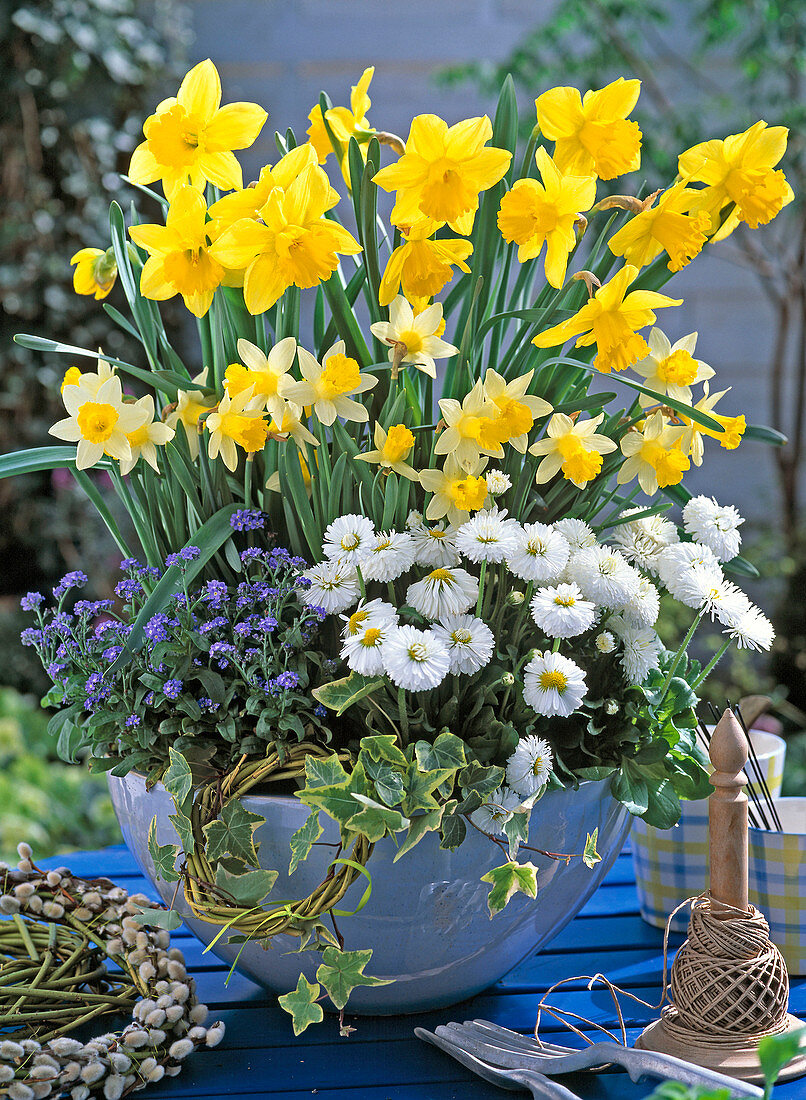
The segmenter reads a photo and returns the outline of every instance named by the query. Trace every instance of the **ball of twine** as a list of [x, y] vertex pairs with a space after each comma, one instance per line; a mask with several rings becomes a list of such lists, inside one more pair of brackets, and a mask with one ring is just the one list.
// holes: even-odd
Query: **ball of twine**
[[666, 1030], [682, 1041], [724, 1046], [727, 1041], [740, 1044], [782, 1031], [786, 1028], [789, 987], [786, 966], [779, 950], [769, 939], [769, 926], [762, 913], [752, 907], [746, 912], [722, 906], [716, 912], [710, 898], [704, 897], [693, 902], [687, 940], [677, 953], [671, 972], [671, 1004], [664, 1009], [663, 1019]]

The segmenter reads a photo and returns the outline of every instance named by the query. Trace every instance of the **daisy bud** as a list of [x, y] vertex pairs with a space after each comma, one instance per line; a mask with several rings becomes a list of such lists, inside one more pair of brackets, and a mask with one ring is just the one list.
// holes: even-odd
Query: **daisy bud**
[[614, 700], [610, 699], [605, 704], [604, 708], [605, 712], [608, 716], [612, 716], [618, 713], [619, 709], [618, 703]]
[[503, 674], [501, 678], [501, 682], [504, 686], [509, 687], [514, 685], [515, 681], [515, 676], [510, 672], [508, 672]]
[[517, 590], [513, 590], [506, 596], [506, 604], [510, 606], [519, 606], [524, 602], [525, 596], [523, 592]]

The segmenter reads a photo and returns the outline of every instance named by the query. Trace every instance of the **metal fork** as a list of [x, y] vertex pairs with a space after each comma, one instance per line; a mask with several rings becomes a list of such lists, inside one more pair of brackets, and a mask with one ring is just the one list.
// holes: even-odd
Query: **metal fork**
[[517, 1091], [528, 1091], [535, 1100], [582, 1100], [579, 1096], [560, 1084], [537, 1072], [527, 1069], [502, 1069], [481, 1060], [460, 1046], [441, 1036], [418, 1027], [414, 1029], [416, 1036], [439, 1048], [483, 1079], [502, 1088]]
[[437, 1037], [496, 1068], [509, 1070], [531, 1068], [550, 1075], [582, 1071], [596, 1071], [610, 1065], [617, 1065], [626, 1070], [634, 1082], [645, 1076], [667, 1078], [691, 1085], [701, 1085], [712, 1088], [728, 1088], [733, 1096], [763, 1098], [763, 1091], [755, 1085], [732, 1078], [665, 1054], [627, 1047], [613, 1042], [599, 1042], [582, 1049], [577, 1049], [541, 1042], [486, 1021], [476, 1020], [462, 1024], [452, 1023], [437, 1028]]

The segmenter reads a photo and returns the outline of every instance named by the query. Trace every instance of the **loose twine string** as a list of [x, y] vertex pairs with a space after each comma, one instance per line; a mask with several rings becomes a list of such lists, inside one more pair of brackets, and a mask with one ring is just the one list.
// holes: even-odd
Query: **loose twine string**
[[[761, 912], [751, 905], [747, 912], [718, 902], [708, 892], [687, 898], [670, 914], [665, 927], [663, 947], [663, 986], [660, 1000], [656, 1005], [616, 985], [604, 974], [574, 976], [556, 982], [539, 1001], [534, 1036], [541, 1043], [539, 1032], [542, 1012], [549, 1014], [589, 1044], [594, 1041], [574, 1024], [574, 1020], [619, 1042], [619, 1038], [604, 1026], [584, 1016], [546, 1003], [556, 990], [573, 982], [586, 981], [589, 992], [599, 983], [610, 993], [618, 1019], [622, 1046], [627, 1046], [626, 1027], [619, 995], [661, 1013], [665, 1030], [678, 1040], [708, 1047], [741, 1047], [786, 1029], [789, 986], [785, 963], [778, 948], [769, 941], [769, 925]], [[687, 939], [677, 953], [674, 965], [668, 968], [669, 937], [673, 918], [687, 906], [692, 907]]]

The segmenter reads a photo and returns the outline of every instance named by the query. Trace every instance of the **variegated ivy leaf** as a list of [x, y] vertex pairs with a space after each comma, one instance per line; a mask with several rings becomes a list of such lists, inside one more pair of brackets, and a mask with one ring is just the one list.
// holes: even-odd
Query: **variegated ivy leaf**
[[418, 741], [415, 746], [415, 751], [418, 763], [424, 771], [432, 770], [438, 768], [459, 769], [464, 767], [466, 763], [465, 745], [461, 739], [447, 730], [439, 734], [432, 745], [424, 741]]
[[334, 1005], [339, 1009], [344, 1008], [353, 989], [359, 986], [374, 986], [391, 984], [391, 981], [365, 975], [363, 971], [372, 956], [371, 949], [352, 951], [342, 951], [332, 947], [326, 947], [323, 953], [323, 961], [317, 970], [316, 977], [325, 989]]
[[491, 918], [503, 909], [515, 893], [522, 892], [534, 899], [537, 895], [537, 880], [538, 868], [531, 863], [521, 864], [511, 861], [503, 865], [495, 868], [481, 877], [481, 881], [490, 883], [492, 887], [488, 896], [488, 906]]
[[319, 811], [312, 811], [302, 826], [293, 833], [290, 840], [291, 856], [288, 875], [293, 874], [300, 862], [306, 859], [313, 844], [321, 834], [323, 830], [319, 820]]
[[308, 754], [305, 760], [306, 785], [309, 789], [342, 784], [348, 782], [348, 774], [342, 766], [337, 755], [335, 753], [328, 757], [318, 758]]
[[146, 927], [155, 927], [171, 931], [178, 929], [183, 924], [180, 916], [175, 910], [144, 906], [140, 908], [132, 917], [135, 922]]
[[258, 862], [257, 852], [254, 842], [254, 831], [264, 823], [264, 818], [245, 809], [237, 798], [233, 798], [223, 806], [220, 817], [204, 826], [203, 830], [207, 841], [207, 859], [212, 862], [217, 860], [227, 853], [239, 858], [249, 865], [256, 866]]
[[156, 835], [157, 820], [155, 816], [150, 823], [147, 846], [149, 853], [153, 861], [157, 877], [168, 882], [174, 882], [180, 878], [174, 866], [180, 849], [177, 845], [162, 845], [158, 843]]
[[336, 820], [343, 828], [356, 811], [356, 802], [352, 794], [367, 794], [367, 780], [362, 764], [358, 761], [346, 781], [324, 786], [307, 787], [299, 793], [300, 799], [314, 809], [320, 809]]
[[309, 983], [304, 976], [300, 973], [296, 989], [278, 997], [279, 1005], [292, 1016], [292, 1024], [295, 1035], [300, 1035], [310, 1024], [322, 1022], [323, 1017], [323, 1010], [317, 999], [321, 993], [321, 986], [317, 983]]
[[418, 814], [411, 819], [407, 835], [394, 857], [393, 862], [396, 862], [409, 851], [430, 831], [437, 831], [442, 823], [443, 813], [449, 814], [456, 805], [455, 799], [449, 802], [435, 810]]
[[367, 735], [361, 739], [361, 753], [367, 755], [374, 762], [385, 762], [403, 769], [407, 767], [407, 759], [397, 744], [395, 735], [379, 735]]
[[177, 806], [183, 804], [192, 789], [192, 775], [191, 770], [183, 755], [170, 746], [169, 751], [169, 765], [162, 778], [163, 784], [173, 798]]
[[354, 793], [353, 797], [362, 807], [345, 823], [348, 830], [363, 833], [372, 844], [378, 842], [387, 832], [391, 835], [408, 827], [409, 819], [405, 817], [397, 810], [389, 808], [362, 794]]
[[353, 671], [346, 677], [321, 686], [313, 690], [312, 694], [322, 705], [334, 711], [337, 717], [356, 702], [383, 687], [386, 681], [384, 677], [367, 677]]
[[232, 873], [222, 863], [216, 867], [216, 886], [230, 896], [237, 905], [247, 908], [259, 905], [271, 891], [278, 876], [278, 871], [259, 869]]
[[585, 865], [591, 868], [597, 863], [601, 861], [601, 857], [597, 851], [598, 829], [598, 825], [592, 833], [587, 835], [585, 847], [582, 858]]
[[454, 769], [444, 768], [422, 771], [416, 761], [412, 761], [408, 765], [404, 781], [405, 796], [400, 806], [401, 812], [408, 817], [418, 810], [430, 811], [438, 808], [438, 803], [433, 796], [433, 792], [454, 774]]

